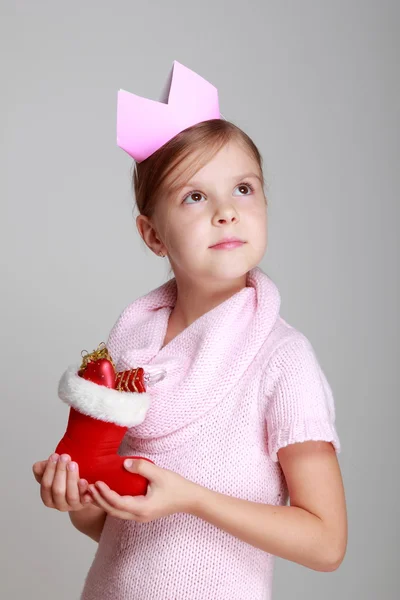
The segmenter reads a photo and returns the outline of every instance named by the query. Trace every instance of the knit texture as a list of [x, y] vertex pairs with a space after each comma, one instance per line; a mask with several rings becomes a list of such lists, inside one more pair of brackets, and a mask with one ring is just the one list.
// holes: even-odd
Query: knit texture
[[[200, 317], [163, 347], [169, 316], [176, 300], [176, 280], [172, 279], [129, 305], [122, 313], [110, 334], [107, 345], [119, 371], [141, 366], [148, 372], [164, 367], [167, 373], [166, 378], [149, 388], [150, 404], [144, 423], [129, 429], [118, 452], [122, 455], [135, 455], [148, 457], [161, 467], [168, 468], [199, 484], [224, 494], [262, 503], [284, 505], [288, 500], [288, 491], [277, 454], [280, 447], [307, 440], [324, 440], [332, 443], [336, 451], [340, 452], [340, 443], [335, 427], [335, 410], [332, 392], [308, 339], [279, 316], [280, 297], [277, 287], [258, 266], [248, 272], [247, 287]], [[107, 517], [97, 551], [84, 585], [81, 600], [228, 600], [270, 600], [272, 592], [274, 557], [193, 516], [179, 513], [147, 523], [140, 523]]]

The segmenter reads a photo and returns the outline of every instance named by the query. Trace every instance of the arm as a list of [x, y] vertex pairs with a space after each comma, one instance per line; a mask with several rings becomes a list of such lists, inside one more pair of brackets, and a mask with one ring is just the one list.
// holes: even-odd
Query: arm
[[77, 530], [86, 535], [95, 541], [99, 542], [104, 525], [107, 513], [102, 509], [92, 504], [79, 511], [72, 511], [68, 513], [71, 521], [73, 525]]
[[338, 568], [344, 558], [347, 542], [347, 522], [344, 493], [341, 475], [335, 452], [330, 442], [310, 442], [292, 444], [280, 449], [278, 455], [288, 486], [291, 502], [291, 506], [280, 506], [268, 505], [240, 499], [215, 492], [199, 485], [195, 495], [196, 500], [189, 512], [252, 545], [272, 554], [319, 571], [332, 571]]

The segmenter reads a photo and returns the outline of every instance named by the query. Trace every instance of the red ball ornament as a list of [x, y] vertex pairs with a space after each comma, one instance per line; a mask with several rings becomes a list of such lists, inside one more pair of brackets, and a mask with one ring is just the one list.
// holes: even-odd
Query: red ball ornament
[[109, 388], [116, 389], [116, 375], [114, 367], [111, 361], [106, 358], [101, 358], [94, 361], [90, 361], [84, 369], [80, 370], [78, 374], [82, 377], [98, 385], [102, 385]]

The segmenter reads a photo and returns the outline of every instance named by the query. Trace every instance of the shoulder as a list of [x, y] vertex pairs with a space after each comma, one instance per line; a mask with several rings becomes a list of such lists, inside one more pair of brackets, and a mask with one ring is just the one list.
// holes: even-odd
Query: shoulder
[[279, 319], [276, 328], [273, 332], [274, 337], [272, 346], [267, 358], [264, 363], [262, 377], [262, 397], [272, 399], [279, 398], [282, 404], [286, 403], [290, 398], [307, 398], [310, 404], [324, 398], [324, 404], [328, 405], [330, 414], [335, 413], [333, 391], [312, 343], [303, 332], [288, 324], [283, 319]]
[[133, 326], [137, 326], [151, 314], [151, 297], [157, 292], [157, 288], [142, 295], [132, 301], [124, 307], [115, 321], [110, 331], [107, 343], [107, 347], [112, 346], [115, 340], [123, 336], [125, 332], [131, 330]]
[[290, 369], [294, 364], [311, 356], [315, 360], [316, 358], [315, 351], [311, 342], [307, 336], [301, 331], [288, 323], [280, 316], [279, 316], [269, 336], [269, 346], [263, 368], [264, 376], [264, 380], [270, 383], [276, 379], [286, 369]]

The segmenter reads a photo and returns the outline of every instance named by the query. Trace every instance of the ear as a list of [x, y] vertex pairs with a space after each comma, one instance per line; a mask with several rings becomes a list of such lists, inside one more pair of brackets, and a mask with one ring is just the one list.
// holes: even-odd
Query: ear
[[136, 225], [139, 233], [141, 237], [149, 249], [153, 251], [158, 256], [162, 251], [166, 255], [166, 248], [162, 242], [159, 238], [155, 227], [150, 218], [144, 215], [140, 214], [136, 217]]

